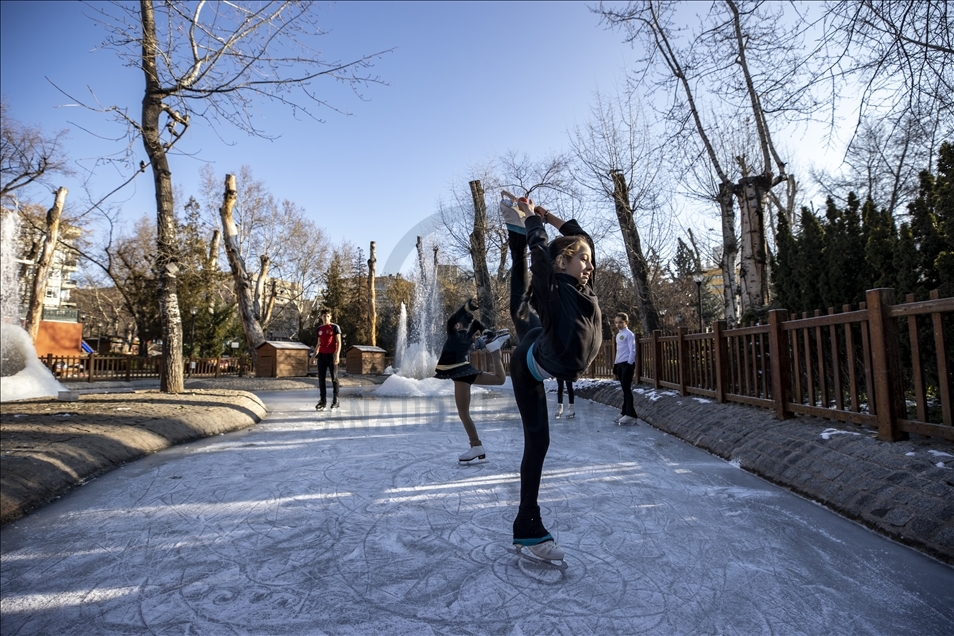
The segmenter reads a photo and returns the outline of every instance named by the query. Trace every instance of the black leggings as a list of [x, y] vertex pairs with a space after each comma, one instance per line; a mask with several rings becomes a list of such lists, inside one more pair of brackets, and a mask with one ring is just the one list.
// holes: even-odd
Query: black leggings
[[337, 371], [337, 367], [334, 363], [334, 353], [330, 354], [318, 353], [317, 355], [319, 382], [320, 402], [326, 402], [326, 372], [330, 369], [333, 389], [333, 397], [337, 398], [339, 391], [339, 383]]
[[616, 363], [615, 368], [616, 372], [621, 384], [623, 399], [623, 403], [621, 415], [635, 417], [637, 416], [634, 406], [634, 402], [632, 390], [632, 385], [634, 377], [635, 364], [623, 363]]
[[563, 380], [557, 379], [557, 403], [562, 405], [564, 392], [564, 386], [565, 386], [569, 404], [574, 405], [574, 391], [572, 382], [564, 382]]
[[520, 468], [520, 507], [513, 525], [514, 539], [541, 538], [548, 534], [541, 521], [538, 500], [543, 465], [549, 446], [549, 428], [545, 389], [543, 383], [535, 378], [528, 367], [527, 352], [543, 331], [539, 318], [530, 309], [526, 300], [529, 287], [529, 273], [526, 260], [526, 236], [509, 232], [512, 261], [510, 299], [510, 313], [520, 342], [511, 355], [510, 372], [515, 398], [521, 418], [524, 432], [524, 450]]

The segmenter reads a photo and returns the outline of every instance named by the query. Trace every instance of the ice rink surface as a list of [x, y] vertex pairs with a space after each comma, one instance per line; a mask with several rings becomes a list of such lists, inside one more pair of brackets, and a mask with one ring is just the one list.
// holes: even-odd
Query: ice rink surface
[[170, 449], [115, 470], [2, 531], [1, 634], [332, 634], [336, 635], [447, 634], [661, 634], [806, 634], [949, 635], [954, 633], [954, 569], [885, 538], [648, 426], [615, 426], [615, 409], [580, 399], [574, 420], [551, 420], [551, 443], [540, 496], [544, 522], [567, 552], [567, 571], [527, 562], [508, 551], [518, 496], [522, 431], [510, 391], [474, 394], [472, 412], [488, 455], [486, 462], [459, 466], [456, 457], [468, 446], [451, 397], [375, 397], [368, 388], [365, 397], [344, 391], [340, 412], [315, 415], [316, 392], [262, 393], [270, 415], [252, 429]]

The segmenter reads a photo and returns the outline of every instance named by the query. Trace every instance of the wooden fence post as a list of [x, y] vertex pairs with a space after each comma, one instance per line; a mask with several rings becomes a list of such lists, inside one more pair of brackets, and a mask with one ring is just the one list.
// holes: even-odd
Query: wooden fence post
[[727, 356], [726, 339], [724, 334], [727, 324], [725, 320], [720, 320], [713, 323], [713, 346], [715, 358], [714, 363], [715, 386], [717, 403], [725, 403], [725, 389], [727, 384], [726, 369]]
[[688, 327], [677, 327], [677, 347], [678, 369], [678, 381], [680, 388], [680, 394], [683, 396], [687, 395], [686, 386], [686, 379], [688, 372], [688, 352], [685, 341], [685, 336], [688, 331]]
[[131, 381], [131, 360], [129, 356], [124, 357], [125, 373], [125, 378], [127, 382]]
[[782, 323], [788, 319], [788, 312], [784, 310], [771, 310], [769, 314], [770, 364], [772, 379], [772, 393], [776, 418], [780, 420], [790, 419], [794, 414], [786, 407], [789, 401], [790, 385], [790, 360], [788, 339], [785, 332], [782, 328]]
[[[643, 374], [642, 353], [642, 344], [638, 336], [635, 338], [636, 342], [636, 354], [634, 375], [635, 381], [638, 385]], [[613, 359], [615, 361], [615, 355]]]
[[[939, 395], [942, 409], [942, 421], [945, 426], [952, 426], [952, 406], [951, 401], [952, 395], [950, 379], [951, 370], [946, 354], [946, 346], [941, 313], [936, 312], [931, 314], [938, 364]], [[930, 294], [930, 300], [939, 300], [939, 290], [932, 290]]]
[[660, 383], [662, 372], [662, 355], [660, 338], [661, 334], [661, 330], [654, 330], [652, 334], [653, 362], [654, 388], [658, 390], [662, 387]]
[[87, 360], [87, 368], [88, 382], [91, 383], [93, 382], [93, 367], [94, 363], [95, 353], [89, 353]]
[[897, 441], [909, 438], [908, 434], [898, 429], [897, 420], [904, 415], [906, 410], [901, 379], [900, 342], [896, 320], [888, 317], [887, 312], [888, 308], [894, 301], [894, 289], [880, 288], [866, 291], [866, 298], [870, 336], [876, 411], [878, 423], [878, 438], [887, 441]]

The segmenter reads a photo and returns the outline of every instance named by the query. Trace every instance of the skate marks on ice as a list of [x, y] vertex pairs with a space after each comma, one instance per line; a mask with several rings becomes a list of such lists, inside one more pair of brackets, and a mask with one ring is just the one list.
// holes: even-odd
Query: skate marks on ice
[[567, 571], [525, 561], [510, 551], [510, 529], [517, 501], [522, 432], [512, 398], [504, 394], [475, 397], [472, 408], [488, 460], [461, 465], [456, 458], [467, 442], [451, 399], [356, 398], [342, 391], [342, 407], [334, 417], [315, 418], [315, 392], [262, 394], [271, 412], [265, 421], [247, 431], [175, 448], [129, 465], [88, 484], [44, 510], [2, 530], [2, 633], [419, 634], [671, 633], [939, 634], [954, 621], [950, 600], [951, 569], [886, 540], [650, 428], [623, 429], [612, 424], [614, 409], [579, 400], [576, 420], [553, 422], [540, 502], [547, 525], [566, 552]]

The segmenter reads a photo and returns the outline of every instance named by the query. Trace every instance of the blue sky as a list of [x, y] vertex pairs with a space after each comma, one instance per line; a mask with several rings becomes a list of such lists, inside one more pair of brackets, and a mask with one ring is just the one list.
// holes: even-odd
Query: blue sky
[[[253, 138], [234, 128], [194, 125], [178, 148], [193, 155], [172, 158], [173, 180], [187, 195], [197, 193], [199, 168], [209, 161], [221, 175], [248, 163], [276, 196], [298, 202], [335, 241], [348, 240], [366, 250], [371, 239], [377, 241], [379, 263], [384, 263], [402, 235], [435, 211], [438, 199], [474, 178], [470, 169], [514, 149], [538, 159], [567, 147], [567, 130], [587, 118], [594, 91], [614, 92], [634, 54], [618, 33], [606, 31], [584, 3], [440, 2], [362, 2], [321, 6], [328, 34], [320, 43], [328, 58], [345, 58], [395, 48], [375, 64], [374, 72], [390, 85], [367, 87], [362, 100], [330, 83], [326, 87], [330, 102], [352, 115], [323, 111], [324, 123], [295, 119], [288, 110], [260, 102], [260, 123], [276, 140]], [[69, 156], [87, 166], [98, 157], [123, 150], [124, 142], [101, 139], [123, 133], [103, 115], [64, 105], [71, 102], [54, 84], [71, 96], [89, 101], [92, 93], [104, 105], [118, 104], [136, 111], [142, 96], [142, 74], [135, 68], [125, 68], [113, 50], [98, 49], [106, 32], [90, 19], [91, 8], [75, 2], [0, 3], [1, 88], [13, 118], [42, 126], [47, 133], [69, 127]], [[128, 220], [154, 215], [153, 190], [148, 173], [113, 199]], [[89, 187], [103, 194], [119, 183], [117, 172], [101, 165]], [[77, 202], [83, 186], [76, 180], [65, 183]], [[138, 142], [134, 148], [137, 159], [145, 156]]]

